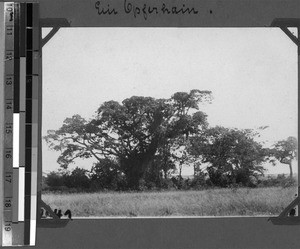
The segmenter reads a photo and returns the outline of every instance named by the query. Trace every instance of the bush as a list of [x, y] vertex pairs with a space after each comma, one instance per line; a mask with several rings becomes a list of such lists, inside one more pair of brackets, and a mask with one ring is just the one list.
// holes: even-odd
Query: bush
[[89, 190], [90, 184], [90, 180], [88, 176], [87, 175], [87, 170], [82, 169], [77, 167], [71, 173], [67, 171], [63, 172], [57, 172], [53, 171], [48, 174], [44, 179], [44, 190], [66, 192], [80, 192]]
[[58, 172], [51, 171], [47, 176], [45, 179], [45, 182], [47, 186], [48, 186], [50, 190], [53, 189], [57, 189], [61, 188], [64, 184], [64, 180], [62, 175]]
[[90, 173], [91, 183], [91, 187], [94, 191], [97, 190], [102, 190], [106, 189], [111, 190], [124, 190], [126, 185], [126, 181], [124, 176], [121, 173], [119, 169], [119, 165], [117, 161], [110, 159], [105, 158], [107, 159], [103, 159], [97, 163], [93, 166]]
[[257, 184], [258, 187], [280, 187], [284, 188], [291, 187], [296, 185], [296, 181], [295, 178], [286, 177], [284, 174], [278, 174], [276, 178], [271, 176], [269, 176], [266, 178], [262, 179], [258, 179]]
[[191, 180], [190, 184], [190, 188], [196, 190], [200, 190], [208, 187], [207, 182], [204, 176], [196, 176]]
[[222, 170], [216, 169], [212, 167], [208, 167], [207, 169], [210, 181], [209, 181], [212, 186], [215, 186], [224, 188], [229, 186], [233, 183], [234, 183], [231, 178], [231, 176], [226, 173], [225, 174]]
[[64, 185], [69, 188], [72, 188], [77, 189], [81, 191], [89, 189], [90, 185], [90, 180], [87, 174], [88, 171], [84, 169], [76, 167], [71, 173], [72, 174], [65, 174], [63, 177], [64, 181]]
[[177, 189], [181, 189], [182, 185], [182, 180], [184, 179], [180, 176], [173, 176], [171, 179], [172, 182], [174, 187]]
[[172, 181], [171, 179], [161, 179], [161, 183], [160, 188], [162, 189], [171, 190], [175, 190], [176, 188], [176, 187]]

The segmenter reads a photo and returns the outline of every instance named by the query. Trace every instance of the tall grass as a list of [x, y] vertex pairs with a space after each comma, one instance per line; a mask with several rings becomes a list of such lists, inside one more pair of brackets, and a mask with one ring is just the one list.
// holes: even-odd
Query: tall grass
[[269, 216], [278, 215], [294, 198], [296, 192], [296, 188], [286, 188], [273, 187], [269, 188], [262, 188], [250, 189], [246, 188], [228, 189], [213, 189], [198, 191], [180, 191], [158, 192], [121, 193], [115, 192], [101, 193], [59, 194], [49, 193], [43, 194], [42, 199], [53, 208], [60, 209], [64, 211], [69, 209], [73, 212], [73, 216], [82, 217], [107, 217], [116, 216], [120, 217], [141, 216], [239, 216], [243, 215], [248, 216], [257, 216], [264, 215]]

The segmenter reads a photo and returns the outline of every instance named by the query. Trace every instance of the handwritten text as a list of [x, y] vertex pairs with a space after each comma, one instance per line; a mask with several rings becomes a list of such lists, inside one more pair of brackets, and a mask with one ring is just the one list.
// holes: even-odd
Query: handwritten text
[[116, 15], [121, 12], [132, 15], [135, 18], [142, 17], [145, 21], [152, 15], [160, 15], [158, 14], [167, 15], [195, 15], [200, 12], [193, 7], [189, 6], [185, 4], [179, 5], [175, 5], [167, 4], [163, 2], [158, 5], [152, 5], [145, 3], [141, 3], [137, 4], [132, 2], [129, 0], [124, 0], [123, 4], [123, 8], [119, 10], [115, 7], [111, 7], [109, 4], [105, 4], [101, 1], [97, 1], [95, 4], [95, 8], [97, 11], [98, 15]]

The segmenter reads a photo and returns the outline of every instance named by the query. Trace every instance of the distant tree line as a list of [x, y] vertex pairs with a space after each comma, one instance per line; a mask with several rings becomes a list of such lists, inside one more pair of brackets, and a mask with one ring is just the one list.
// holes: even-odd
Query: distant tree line
[[[45, 178], [45, 186], [54, 189], [59, 187], [89, 191], [108, 190], [126, 191], [130, 190], [165, 189], [196, 189], [208, 187], [218, 187], [241, 186], [254, 187], [260, 184], [259, 180], [265, 170], [263, 166], [265, 162], [289, 164], [291, 180], [293, 175], [291, 166], [292, 160], [297, 157], [297, 139], [292, 137], [278, 142], [271, 148], [266, 148], [256, 139], [261, 131], [267, 127], [262, 127], [257, 130], [227, 128], [219, 126], [215, 127], [209, 127], [206, 114], [198, 109], [200, 103], [210, 103], [212, 99], [210, 91], [193, 90], [188, 93], [184, 92], [178, 92], [168, 99], [159, 99], [135, 96], [124, 100], [121, 104], [115, 101], [106, 101], [98, 108], [96, 117], [88, 121], [78, 115], [66, 119], [61, 127], [56, 130], [50, 130], [44, 138], [50, 148], [61, 153], [57, 161], [61, 166], [60, 171], [49, 173]], [[70, 172], [69, 166], [75, 159], [92, 157], [96, 160], [90, 171], [77, 167]], [[182, 167], [193, 167], [194, 175], [191, 179], [183, 179], [182, 174]]]

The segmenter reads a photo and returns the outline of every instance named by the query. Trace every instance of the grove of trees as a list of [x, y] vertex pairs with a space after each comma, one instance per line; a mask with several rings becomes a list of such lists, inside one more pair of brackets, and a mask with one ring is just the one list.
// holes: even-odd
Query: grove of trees
[[[158, 188], [169, 188], [173, 187], [180, 189], [186, 185], [198, 187], [204, 185], [226, 187], [236, 183], [245, 186], [254, 186], [258, 176], [263, 175], [264, 171], [263, 163], [268, 161], [275, 164], [276, 160], [290, 165], [292, 160], [296, 158], [297, 142], [296, 138], [289, 138], [285, 141], [280, 141], [272, 148], [266, 148], [254, 138], [260, 133], [251, 129], [242, 130], [222, 127], [209, 127], [206, 114], [198, 108], [201, 103], [210, 103], [212, 99], [210, 91], [191, 90], [190, 92], [177, 92], [168, 99], [157, 99], [149, 97], [133, 96], [124, 100], [120, 103], [115, 101], [104, 102], [97, 110], [97, 115], [88, 121], [78, 114], [66, 119], [58, 130], [49, 130], [44, 138], [50, 148], [61, 153], [57, 160], [61, 168], [60, 173], [51, 172], [47, 177], [47, 182], [49, 186], [60, 184], [70, 188], [75, 188], [79, 186], [83, 189], [96, 190], [106, 189], [117, 190], [140, 190]], [[69, 172], [69, 165], [79, 158], [94, 158], [95, 162], [90, 171], [78, 168]], [[182, 166], [194, 167], [194, 177], [192, 181], [184, 180], [181, 175]], [[180, 172], [176, 176], [172, 175], [176, 170]], [[206, 169], [200, 168], [204, 165]]]

